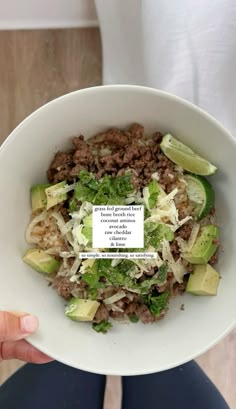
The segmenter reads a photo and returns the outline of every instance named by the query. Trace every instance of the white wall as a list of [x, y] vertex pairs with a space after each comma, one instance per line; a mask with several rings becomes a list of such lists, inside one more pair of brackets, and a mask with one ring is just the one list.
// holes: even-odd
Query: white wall
[[94, 0], [0, 0], [0, 29], [17, 29], [48, 28], [80, 27], [93, 26], [97, 26], [97, 21], [96, 12], [94, 4]]

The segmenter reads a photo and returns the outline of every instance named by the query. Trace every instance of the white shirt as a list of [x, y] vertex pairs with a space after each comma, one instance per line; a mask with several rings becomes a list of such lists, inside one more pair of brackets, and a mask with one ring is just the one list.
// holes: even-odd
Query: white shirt
[[225, 125], [236, 136], [236, 0], [95, 0], [101, 27], [104, 60], [103, 77], [105, 84], [112, 84], [116, 83], [145, 85], [167, 91], [182, 97], [198, 105], [213, 115]]

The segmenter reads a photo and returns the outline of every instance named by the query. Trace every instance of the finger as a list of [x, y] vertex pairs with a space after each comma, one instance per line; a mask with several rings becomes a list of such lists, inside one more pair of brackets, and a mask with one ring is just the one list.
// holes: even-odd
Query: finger
[[16, 316], [17, 317], [26, 316], [24, 315], [29, 315], [28, 313], [20, 311], [10, 310], [8, 310], [6, 311]]
[[0, 342], [9, 341], [19, 340], [36, 331], [39, 325], [38, 320], [36, 317], [29, 315], [17, 316], [12, 313], [4, 311], [0, 311]]
[[20, 341], [15, 341], [3, 342], [0, 347], [0, 361], [2, 360], [15, 359], [19, 359], [25, 362], [41, 364], [53, 361], [53, 359], [44, 354], [35, 348], [26, 341], [24, 340], [18, 340]]

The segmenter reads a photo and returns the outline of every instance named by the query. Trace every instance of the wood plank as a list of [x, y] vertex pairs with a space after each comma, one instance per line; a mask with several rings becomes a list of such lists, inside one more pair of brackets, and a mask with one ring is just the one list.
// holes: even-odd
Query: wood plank
[[21, 31], [6, 31], [0, 32], [0, 140], [1, 143], [13, 128], [30, 113], [47, 102], [61, 95], [78, 89], [101, 84], [101, 50], [99, 30], [95, 28], [93, 29], [49, 30]]

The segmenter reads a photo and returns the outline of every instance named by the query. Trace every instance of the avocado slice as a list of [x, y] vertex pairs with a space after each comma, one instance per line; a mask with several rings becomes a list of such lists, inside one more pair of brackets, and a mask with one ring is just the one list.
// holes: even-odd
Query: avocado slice
[[23, 261], [30, 266], [35, 270], [41, 273], [48, 274], [50, 274], [56, 272], [59, 267], [60, 263], [60, 262], [53, 257], [42, 250], [36, 248], [32, 248], [28, 250], [27, 250], [24, 256], [23, 257]]
[[219, 230], [217, 226], [213, 225], [206, 225], [201, 228], [198, 236], [190, 252], [183, 253], [182, 256], [185, 260], [192, 264], [205, 264], [209, 261], [216, 251], [218, 246], [217, 241], [219, 237]]
[[192, 274], [191, 273], [186, 288], [186, 292], [190, 293], [194, 295], [211, 296], [217, 295], [217, 291], [220, 279], [219, 273], [215, 270], [208, 264], [203, 265], [198, 265], [194, 266], [194, 270]]
[[47, 199], [47, 210], [52, 207], [58, 204], [67, 199], [67, 194], [65, 193], [54, 196], [54, 193], [56, 193], [56, 191], [62, 188], [66, 185], [66, 181], [62, 181], [62, 182], [56, 184], [52, 186], [51, 186], [45, 190], [46, 195]]
[[30, 190], [31, 202], [31, 207], [33, 212], [46, 208], [47, 203], [47, 199], [46, 195], [45, 190], [51, 186], [50, 184], [36, 184], [32, 186]]
[[79, 321], [92, 321], [100, 305], [100, 303], [96, 301], [88, 299], [86, 299], [72, 298], [68, 304], [65, 311], [66, 316], [72, 320]]

